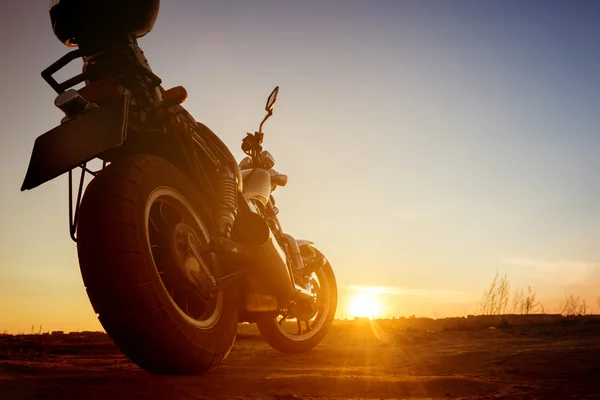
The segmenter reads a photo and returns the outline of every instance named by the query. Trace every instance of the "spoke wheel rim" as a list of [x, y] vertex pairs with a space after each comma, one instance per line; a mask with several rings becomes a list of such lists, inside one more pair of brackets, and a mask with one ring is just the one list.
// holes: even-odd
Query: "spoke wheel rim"
[[[197, 246], [202, 246], [210, 241], [209, 231], [194, 208], [184, 196], [171, 187], [162, 186], [155, 189], [149, 196], [145, 209], [145, 234], [148, 247], [154, 266], [169, 300], [179, 313], [191, 324], [201, 329], [209, 329], [215, 326], [221, 315], [223, 304], [223, 291], [219, 292], [211, 298], [198, 282], [202, 283], [208, 279], [192, 279], [192, 277], [203, 277], [199, 263], [190, 251], [185, 249], [185, 244], [182, 240], [183, 234], [192, 236]], [[218, 262], [213, 252], [202, 256], [202, 260], [211, 271], [213, 276], [218, 280]]]

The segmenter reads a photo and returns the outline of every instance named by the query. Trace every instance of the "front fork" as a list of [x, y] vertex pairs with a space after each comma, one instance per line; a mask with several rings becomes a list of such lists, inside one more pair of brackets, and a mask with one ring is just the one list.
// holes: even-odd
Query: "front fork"
[[301, 254], [299, 246], [295, 238], [289, 234], [282, 234], [283, 239], [287, 247], [291, 257], [291, 261], [294, 277], [297, 283], [301, 286], [310, 291], [310, 285], [309, 281], [304, 277], [311, 274], [306, 274], [304, 262]]

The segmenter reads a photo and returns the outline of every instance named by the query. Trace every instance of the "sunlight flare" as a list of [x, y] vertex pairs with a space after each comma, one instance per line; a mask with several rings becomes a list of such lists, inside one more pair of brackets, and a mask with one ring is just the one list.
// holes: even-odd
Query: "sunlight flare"
[[381, 306], [379, 302], [371, 294], [365, 293], [360, 293], [350, 302], [349, 309], [351, 316], [356, 317], [365, 317], [374, 318], [378, 316], [381, 311]]

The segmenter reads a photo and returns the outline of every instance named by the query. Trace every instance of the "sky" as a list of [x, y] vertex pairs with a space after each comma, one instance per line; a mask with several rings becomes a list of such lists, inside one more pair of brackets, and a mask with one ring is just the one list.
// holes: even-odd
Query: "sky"
[[[593, 1], [365, 1], [341, 0], [292, 2], [164, 0], [154, 31], [139, 41], [152, 67], [167, 87], [184, 85], [189, 93], [186, 109], [220, 136], [239, 160], [243, 156], [239, 147], [244, 134], [256, 130], [263, 115], [264, 100], [275, 85], [281, 86], [275, 114], [265, 126], [265, 147], [276, 157], [276, 169], [289, 175], [288, 186], [275, 191], [283, 229], [297, 237], [313, 240], [333, 264], [342, 296], [337, 316], [351, 316], [346, 306], [357, 293], [370, 292], [381, 304], [381, 315], [453, 316], [471, 314], [496, 272], [509, 274], [512, 288], [532, 286], [551, 313], [567, 293], [574, 293], [595, 306], [600, 289], [600, 3]], [[0, 116], [3, 122], [0, 150], [0, 331], [21, 332], [42, 324], [45, 330], [101, 330], [87, 299], [77, 263], [76, 248], [68, 235], [67, 181], [64, 175], [30, 192], [19, 192], [35, 138], [58, 124], [63, 114], [52, 105], [56, 93], [40, 78], [41, 71], [68, 51], [53, 35], [45, 3], [33, 0], [0, 3]], [[58, 78], [76, 74], [82, 65], [75, 63]]]

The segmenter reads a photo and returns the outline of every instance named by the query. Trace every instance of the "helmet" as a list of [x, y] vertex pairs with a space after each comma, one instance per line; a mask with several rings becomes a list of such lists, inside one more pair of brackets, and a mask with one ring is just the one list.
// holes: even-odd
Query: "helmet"
[[143, 36], [152, 30], [158, 14], [160, 2], [159, 0], [51, 0], [49, 11], [53, 30], [58, 39], [67, 46], [74, 47], [84, 42], [95, 42], [132, 36], [138, 38]]

